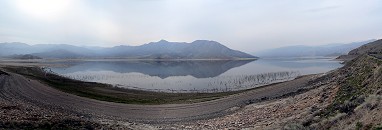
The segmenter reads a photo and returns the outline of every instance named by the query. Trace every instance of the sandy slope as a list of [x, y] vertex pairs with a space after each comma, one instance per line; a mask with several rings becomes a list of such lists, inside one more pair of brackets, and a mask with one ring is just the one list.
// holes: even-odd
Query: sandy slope
[[79, 113], [90, 118], [117, 120], [140, 121], [153, 123], [158, 122], [184, 121], [187, 120], [200, 119], [223, 115], [233, 112], [236, 109], [229, 109], [237, 106], [242, 107], [251, 100], [259, 100], [265, 97], [270, 98], [280, 96], [297, 90], [306, 86], [309, 80], [315, 77], [314, 75], [304, 77], [291, 81], [256, 89], [243, 93], [216, 100], [198, 103], [188, 104], [177, 104], [155, 105], [143, 105], [125, 104], [106, 102], [81, 97], [65, 93], [38, 82], [38, 81], [29, 79], [17, 74], [11, 73], [9, 76], [5, 75], [0, 75], [0, 98], [6, 100], [17, 100], [31, 102], [37, 105], [49, 108], [57, 108], [75, 113]]

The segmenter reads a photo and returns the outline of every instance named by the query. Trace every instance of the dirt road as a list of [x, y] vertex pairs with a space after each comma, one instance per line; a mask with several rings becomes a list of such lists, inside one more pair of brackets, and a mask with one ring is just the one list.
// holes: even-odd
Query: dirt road
[[104, 119], [148, 122], [153, 123], [157, 122], [159, 123], [177, 121], [183, 121], [208, 118], [223, 115], [237, 110], [236, 108], [243, 106], [249, 102], [263, 99], [276, 97], [296, 91], [306, 86], [309, 80], [314, 78], [316, 75], [305, 76], [294, 80], [255, 89], [242, 93], [215, 100], [204, 102], [189, 104], [176, 104], [154, 105], [144, 105], [124, 104], [101, 101], [85, 98], [62, 92], [39, 82], [13, 73], [8, 73], [11, 75], [0, 75], [0, 97], [4, 100], [19, 100], [33, 103], [37, 105], [52, 108], [58, 108], [63, 110], [81, 114], [85, 116], [93, 118]]

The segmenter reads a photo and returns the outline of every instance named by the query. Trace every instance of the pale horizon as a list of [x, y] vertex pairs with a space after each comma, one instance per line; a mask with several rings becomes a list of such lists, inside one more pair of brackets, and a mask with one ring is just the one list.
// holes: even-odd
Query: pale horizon
[[380, 12], [382, 12], [382, 1], [375, 0], [365, 1], [358, 0], [344, 1], [332, 1], [328, 0], [322, 1], [254, 1], [242, 0], [233, 2], [213, 0], [209, 1], [195, 0], [177, 1], [173, 0], [141, 1], [136, 0], [128, 1], [116, 1], [64, 0], [36, 0], [32, 1], [14, 0], [14, 1], [0, 1], [0, 42], [19, 42], [32, 45], [37, 44], [66, 44], [78, 46], [94, 46], [109, 47], [121, 45], [139, 46], [150, 42], [154, 42], [164, 39], [171, 42], [185, 42], [189, 43], [196, 40], [211, 40], [216, 41], [232, 49], [252, 53], [268, 49], [294, 45], [306, 45], [311, 46], [338, 43], [348, 43], [381, 38], [382, 30]]

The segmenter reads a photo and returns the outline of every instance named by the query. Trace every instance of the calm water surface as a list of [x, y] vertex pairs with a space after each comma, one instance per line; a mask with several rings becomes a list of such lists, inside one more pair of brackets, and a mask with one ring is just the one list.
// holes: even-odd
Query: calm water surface
[[85, 61], [57, 62], [57, 64], [65, 64], [67, 67], [62, 67], [52, 68], [52, 71], [61, 75], [67, 77], [84, 81], [88, 81], [106, 83], [119, 87], [138, 89], [153, 91], [178, 92], [212, 92], [231, 91], [247, 89], [265, 85], [267, 84], [291, 80], [301, 75], [320, 73], [324, 73], [342, 66], [338, 61], [334, 61], [330, 59], [261, 59], [253, 61]]

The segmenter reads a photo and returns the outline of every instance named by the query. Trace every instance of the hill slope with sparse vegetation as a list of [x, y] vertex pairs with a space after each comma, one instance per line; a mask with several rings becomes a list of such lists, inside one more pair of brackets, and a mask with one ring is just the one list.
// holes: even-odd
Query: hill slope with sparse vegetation
[[348, 54], [349, 55], [343, 55], [338, 57], [337, 59], [341, 59], [347, 61], [349, 61], [363, 54], [368, 54], [381, 59], [382, 57], [382, 39], [381, 39], [361, 46], [355, 49], [351, 50]]
[[331, 80], [337, 84], [338, 90], [335, 95], [333, 102], [325, 108], [314, 115], [315, 118], [310, 119], [305, 122], [305, 126], [308, 126], [327, 129], [331, 128], [338, 129], [382, 129], [382, 111], [381, 113], [382, 105], [382, 60], [379, 56], [382, 52], [381, 47], [382, 49], [382, 40], [377, 40], [379, 41], [372, 42], [362, 46], [349, 52], [349, 56], [357, 56], [352, 60], [348, 61], [345, 66], [327, 76], [327, 79]]

